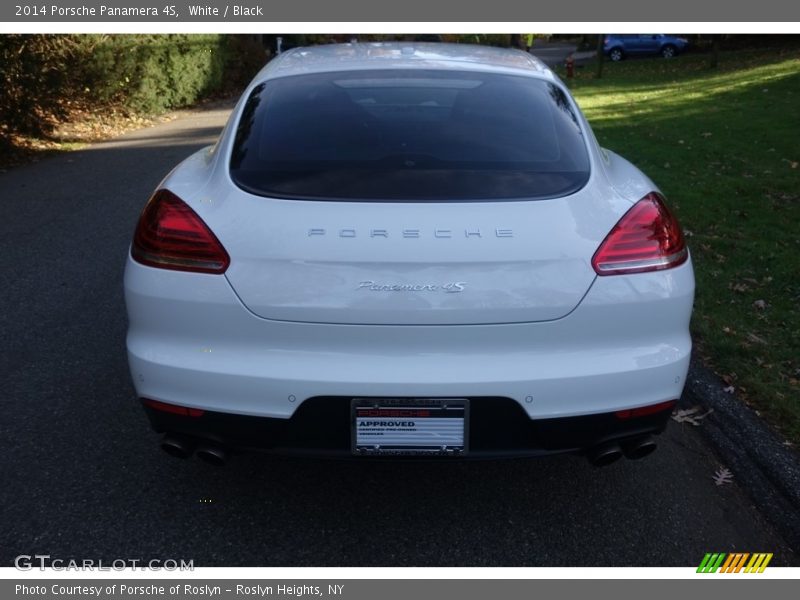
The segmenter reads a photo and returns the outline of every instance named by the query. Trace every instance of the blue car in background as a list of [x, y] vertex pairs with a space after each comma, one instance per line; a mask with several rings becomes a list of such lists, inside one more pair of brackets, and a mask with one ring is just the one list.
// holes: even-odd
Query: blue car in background
[[619, 61], [627, 56], [640, 55], [660, 55], [666, 58], [672, 58], [684, 50], [688, 45], [688, 41], [684, 38], [661, 34], [608, 34], [604, 40], [604, 53], [613, 61]]

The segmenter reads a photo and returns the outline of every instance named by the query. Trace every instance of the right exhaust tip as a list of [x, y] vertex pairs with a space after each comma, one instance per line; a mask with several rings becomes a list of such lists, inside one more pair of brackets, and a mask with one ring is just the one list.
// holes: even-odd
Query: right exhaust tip
[[623, 451], [627, 459], [637, 460], [645, 457], [653, 453], [657, 449], [657, 444], [651, 435], [631, 442], [629, 442], [623, 445]]
[[209, 464], [216, 466], [222, 466], [226, 464], [228, 457], [228, 453], [226, 449], [220, 446], [214, 445], [200, 446], [195, 453], [198, 458]]

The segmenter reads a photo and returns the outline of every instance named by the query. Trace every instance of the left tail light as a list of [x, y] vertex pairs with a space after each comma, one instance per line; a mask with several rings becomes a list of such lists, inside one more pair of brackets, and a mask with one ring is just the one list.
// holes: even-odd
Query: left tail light
[[218, 274], [224, 273], [230, 264], [230, 257], [220, 242], [204, 222], [188, 205], [172, 192], [163, 189], [157, 191], [147, 204], [138, 222], [131, 249], [132, 258], [142, 264], [153, 267], [174, 270]]

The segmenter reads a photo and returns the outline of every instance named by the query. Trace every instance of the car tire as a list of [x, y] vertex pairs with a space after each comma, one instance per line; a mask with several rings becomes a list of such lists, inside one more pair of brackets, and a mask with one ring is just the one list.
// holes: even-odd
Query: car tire
[[661, 56], [666, 59], [672, 58], [677, 54], [675, 46], [669, 45], [665, 45], [661, 50]]
[[609, 57], [612, 61], [616, 62], [621, 61], [623, 57], [623, 53], [621, 49], [619, 48], [614, 48], [609, 51]]

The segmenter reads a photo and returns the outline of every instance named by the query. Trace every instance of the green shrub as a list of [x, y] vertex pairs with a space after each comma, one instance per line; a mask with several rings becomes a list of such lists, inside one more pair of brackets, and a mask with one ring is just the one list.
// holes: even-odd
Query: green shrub
[[153, 113], [176, 107], [185, 106], [222, 87], [224, 71], [228, 56], [226, 38], [220, 35], [157, 35], [81, 36], [81, 59], [78, 63], [78, 75], [83, 83], [86, 96], [96, 103], [118, 103], [138, 111]]
[[36, 133], [47, 129], [55, 119], [64, 115], [64, 106], [60, 91], [69, 86], [69, 72], [73, 47], [68, 35], [59, 40], [56, 36], [36, 35], [2, 35], [0, 39], [0, 125], [3, 134], [0, 143], [7, 140], [11, 133]]
[[459, 43], [465, 43], [504, 47], [511, 47], [511, 34], [459, 34], [457, 41]]
[[247, 35], [227, 35], [226, 39], [227, 47], [227, 62], [225, 66], [225, 73], [221, 91], [228, 94], [235, 93], [240, 93], [267, 61], [267, 51], [259, 36]]
[[253, 36], [198, 35], [194, 34], [138, 35], [0, 35], [0, 145], [11, 134], [48, 135], [58, 120], [64, 117], [70, 105], [99, 111], [108, 106], [127, 108], [138, 112], [157, 113], [173, 108], [187, 106], [213, 93], [239, 90], [266, 60], [263, 49]]

